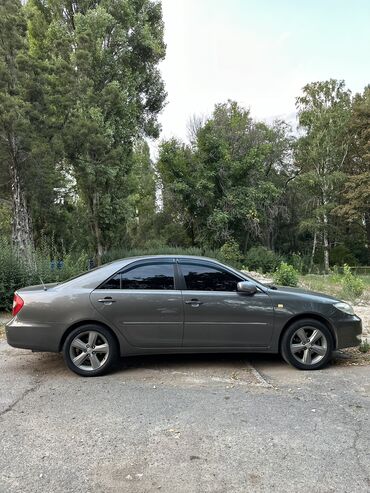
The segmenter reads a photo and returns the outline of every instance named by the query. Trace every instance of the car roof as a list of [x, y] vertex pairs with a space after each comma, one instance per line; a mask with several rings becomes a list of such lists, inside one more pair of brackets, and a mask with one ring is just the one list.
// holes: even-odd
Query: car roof
[[169, 254], [165, 255], [148, 255], [136, 256], [118, 259], [86, 272], [75, 278], [73, 278], [58, 285], [55, 289], [61, 289], [68, 286], [78, 287], [87, 289], [91, 288], [94, 289], [106, 279], [107, 279], [113, 275], [122, 268], [123, 268], [137, 261], [144, 260], [177, 259], [183, 259], [195, 261], [209, 261], [228, 268], [230, 270], [237, 272], [231, 267], [223, 264], [215, 259], [199, 256], [176, 254]]
[[207, 260], [215, 262], [219, 262], [217, 259], [208, 257], [191, 255], [179, 254], [158, 254], [156, 255], [146, 255], [127, 257], [115, 260], [109, 263], [111, 264], [115, 263], [119, 263], [134, 260], [157, 259], [166, 259], [181, 258], [197, 260]]

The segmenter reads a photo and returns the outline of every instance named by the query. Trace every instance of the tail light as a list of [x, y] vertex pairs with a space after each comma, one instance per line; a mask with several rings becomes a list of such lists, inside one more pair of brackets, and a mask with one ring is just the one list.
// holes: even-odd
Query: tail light
[[14, 295], [13, 302], [12, 315], [15, 316], [17, 315], [24, 305], [24, 301], [16, 292]]

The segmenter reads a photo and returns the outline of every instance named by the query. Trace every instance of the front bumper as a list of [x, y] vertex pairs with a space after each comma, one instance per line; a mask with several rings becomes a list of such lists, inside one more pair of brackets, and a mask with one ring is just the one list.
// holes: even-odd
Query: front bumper
[[351, 316], [348, 316], [344, 319], [335, 321], [336, 343], [336, 349], [342, 349], [342, 348], [358, 346], [361, 344], [362, 327], [362, 323], [360, 318], [355, 315]]

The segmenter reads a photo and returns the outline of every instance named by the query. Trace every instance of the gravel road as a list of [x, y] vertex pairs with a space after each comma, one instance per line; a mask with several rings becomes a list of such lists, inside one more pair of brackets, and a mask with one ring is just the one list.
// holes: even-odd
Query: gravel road
[[60, 355], [35, 353], [11, 348], [3, 340], [0, 344], [0, 492], [126, 493], [147, 492], [271, 492], [370, 492], [370, 366], [353, 366], [335, 365], [318, 372], [300, 372], [287, 366], [277, 357], [247, 357], [243, 355], [147, 357], [131, 359], [108, 376], [92, 379], [78, 377], [66, 369]]

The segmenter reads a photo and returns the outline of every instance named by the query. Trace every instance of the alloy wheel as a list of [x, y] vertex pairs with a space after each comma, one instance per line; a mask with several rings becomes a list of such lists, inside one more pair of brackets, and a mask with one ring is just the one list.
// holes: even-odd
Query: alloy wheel
[[311, 365], [315, 365], [324, 359], [328, 350], [328, 343], [326, 337], [320, 329], [309, 326], [304, 326], [296, 330], [293, 334], [290, 340], [290, 349], [291, 353], [296, 360], [302, 364], [309, 366]]
[[87, 331], [79, 334], [73, 339], [70, 345], [69, 352], [70, 358], [73, 364], [80, 369], [86, 371], [90, 371], [97, 370], [105, 364], [109, 356], [109, 352], [110, 350], [108, 342], [105, 336], [99, 332], [95, 331]]

